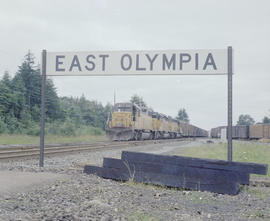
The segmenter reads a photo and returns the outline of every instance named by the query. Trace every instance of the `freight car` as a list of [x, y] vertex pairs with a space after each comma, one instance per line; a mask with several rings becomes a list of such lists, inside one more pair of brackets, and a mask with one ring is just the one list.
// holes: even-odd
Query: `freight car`
[[232, 129], [232, 138], [235, 139], [248, 139], [249, 137], [249, 126], [241, 125], [237, 125], [239, 126], [233, 126]]
[[107, 122], [106, 128], [106, 132], [107, 136], [110, 140], [131, 140], [154, 139], [158, 139], [183, 137], [203, 137], [208, 136], [207, 131], [194, 126], [187, 123], [181, 122], [177, 120], [160, 113], [154, 112], [147, 108], [143, 108], [131, 103], [118, 103], [113, 106], [112, 112]]
[[[242, 125], [233, 126], [232, 129], [232, 138], [235, 139], [258, 139], [265, 138], [270, 139], [270, 124], [255, 124], [257, 125], [252, 125], [248, 126]], [[220, 126], [222, 127], [212, 128], [210, 133], [212, 138], [220, 138], [222, 128], [223, 129], [228, 127], [225, 126]]]
[[184, 138], [185, 137], [208, 137], [208, 131], [202, 129], [188, 123], [180, 121], [180, 126], [182, 129]]
[[257, 125], [253, 125], [249, 126], [249, 138], [252, 139], [259, 139], [263, 138], [270, 139], [270, 124], [255, 124]]
[[209, 132], [206, 130], [196, 127], [195, 126], [196, 130], [195, 128], [196, 132], [195, 133], [196, 135], [196, 137], [209, 137]]
[[[232, 138], [235, 139], [248, 139], [249, 137], [249, 128], [248, 126], [244, 126], [240, 125], [242, 126], [233, 126], [232, 129]], [[212, 138], [220, 138], [221, 136], [221, 130], [226, 129], [227, 129], [227, 126], [219, 126], [221, 127], [213, 128], [212, 128], [210, 133]]]
[[221, 127], [212, 128], [210, 132], [210, 136], [213, 138], [220, 138], [221, 136], [221, 130], [227, 127], [225, 126], [219, 126]]

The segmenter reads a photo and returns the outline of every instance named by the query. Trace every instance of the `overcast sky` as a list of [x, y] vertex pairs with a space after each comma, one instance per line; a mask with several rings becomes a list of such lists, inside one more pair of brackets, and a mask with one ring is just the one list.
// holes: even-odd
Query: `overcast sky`
[[[240, 114], [249, 114], [257, 121], [261, 121], [263, 117], [270, 114], [270, 0], [254, 0], [228, 0], [224, 1], [212, 0], [167, 1], [161, 0], [144, 1], [114, 0], [79, 1], [55, 0], [29, 0], [25, 1], [17, 0], [8, 1], [0, 0], [0, 78], [6, 70], [13, 76], [28, 50], [34, 53], [37, 62], [39, 62], [41, 50], [45, 49], [49, 51], [93, 51], [126, 50], [209, 49], [222, 49], [232, 45], [234, 52], [233, 100], [233, 120], [235, 124]], [[179, 108], [185, 108], [193, 124], [206, 129], [227, 124], [227, 76], [136, 76], [118, 77], [53, 77], [59, 96], [79, 96], [83, 94], [86, 98], [99, 101], [105, 104], [109, 102], [113, 103], [113, 94], [115, 89], [117, 102], [128, 101], [133, 94], [137, 94], [143, 97], [147, 104], [157, 111], [175, 117]]]

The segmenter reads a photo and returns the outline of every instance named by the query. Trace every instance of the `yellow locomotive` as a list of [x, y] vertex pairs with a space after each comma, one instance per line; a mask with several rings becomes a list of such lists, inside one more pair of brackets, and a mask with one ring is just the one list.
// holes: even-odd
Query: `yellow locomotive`
[[182, 137], [182, 130], [179, 121], [167, 116], [153, 111], [147, 108], [137, 106], [136, 104], [128, 103], [118, 103], [114, 105], [111, 115], [108, 120], [106, 128], [106, 133], [110, 140], [133, 140], [152, 139], [171, 138]]

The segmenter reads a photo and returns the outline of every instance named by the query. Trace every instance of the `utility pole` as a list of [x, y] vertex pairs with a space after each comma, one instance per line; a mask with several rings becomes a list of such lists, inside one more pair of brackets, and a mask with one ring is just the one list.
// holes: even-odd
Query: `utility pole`
[[114, 106], [116, 102], [116, 93], [114, 89]]

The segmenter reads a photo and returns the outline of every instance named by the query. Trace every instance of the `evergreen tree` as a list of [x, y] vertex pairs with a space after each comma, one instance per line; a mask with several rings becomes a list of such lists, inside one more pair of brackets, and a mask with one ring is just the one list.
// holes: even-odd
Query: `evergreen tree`
[[[29, 52], [25, 57], [25, 59], [21, 66], [19, 66], [19, 70], [15, 76], [15, 80], [22, 81], [25, 88], [24, 97], [25, 95], [25, 106], [26, 104], [25, 110], [30, 112], [31, 119], [36, 120], [34, 121], [39, 121], [38, 114], [41, 104], [41, 80], [40, 69], [35, 66], [33, 53]], [[53, 83], [50, 79], [46, 79], [46, 98], [45, 102], [46, 114], [46, 118], [56, 120], [59, 116], [59, 100]]]
[[270, 123], [270, 118], [266, 116], [265, 116], [262, 121], [262, 123], [265, 123], [266, 124]]
[[135, 95], [132, 96], [130, 100], [131, 103], [136, 104], [140, 107], [147, 107], [147, 105], [145, 101], [144, 102], [143, 98], [135, 94]]
[[11, 106], [12, 94], [10, 88], [3, 82], [5, 81], [0, 81], [0, 116], [4, 116], [7, 112], [8, 113]]
[[10, 88], [13, 93], [13, 104], [12, 108], [9, 112], [11, 113], [12, 112], [14, 116], [18, 119], [22, 119], [27, 111], [29, 111], [29, 107], [27, 107], [25, 97], [26, 99], [25, 92], [26, 94], [26, 89], [24, 85], [24, 83], [20, 75], [15, 75], [11, 82], [11, 86]]
[[46, 84], [46, 98], [45, 102], [46, 112], [47, 118], [49, 118], [53, 120], [59, 119], [60, 117], [60, 112], [59, 99], [57, 95], [56, 89], [53, 83], [50, 79], [47, 79]]
[[0, 134], [5, 133], [8, 131], [7, 126], [6, 124], [2, 118], [1, 116], [0, 118]]
[[[32, 105], [34, 105], [34, 101], [35, 91], [39, 89], [39, 85], [34, 84], [38, 81], [39, 83], [40, 81], [40, 76], [37, 74], [35, 69], [34, 68], [34, 58], [33, 54], [29, 51], [26, 55], [22, 65], [19, 66], [19, 71], [18, 69], [17, 75], [23, 82], [24, 86], [26, 90], [25, 93], [25, 98], [26, 104], [31, 110]], [[39, 78], [38, 80], [35, 78]]]
[[11, 78], [8, 71], [5, 71], [3, 77], [2, 81], [7, 87], [11, 87]]
[[177, 119], [181, 121], [187, 122], [188, 124], [189, 120], [190, 122], [189, 117], [185, 109], [183, 108], [178, 111], [178, 115], [176, 116], [176, 120]]

